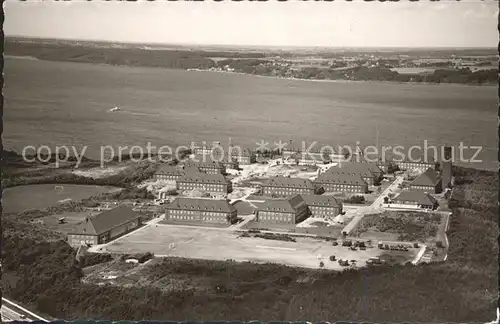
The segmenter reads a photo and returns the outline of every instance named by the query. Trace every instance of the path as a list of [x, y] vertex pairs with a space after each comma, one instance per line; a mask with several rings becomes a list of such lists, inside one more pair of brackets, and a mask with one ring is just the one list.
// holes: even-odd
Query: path
[[358, 208], [356, 216], [346, 225], [342, 231], [342, 233], [346, 233], [348, 236], [351, 232], [358, 224], [364, 216], [364, 215], [378, 213], [384, 210], [382, 206], [381, 206], [384, 201], [384, 197], [385, 197], [392, 191], [397, 190], [398, 185], [402, 183], [404, 179], [404, 176], [398, 176], [391, 185], [386, 188], [370, 206]]

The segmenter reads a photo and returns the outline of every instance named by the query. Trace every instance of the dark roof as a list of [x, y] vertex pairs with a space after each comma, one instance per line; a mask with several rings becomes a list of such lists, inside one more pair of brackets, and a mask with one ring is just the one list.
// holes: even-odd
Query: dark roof
[[409, 201], [418, 203], [420, 205], [434, 205], [437, 201], [431, 196], [430, 195], [418, 190], [413, 191], [411, 190], [405, 190], [400, 193], [397, 197], [393, 199], [393, 201], [398, 202], [404, 202]]
[[162, 174], [169, 175], [183, 175], [184, 173], [182, 170], [175, 166], [170, 165], [166, 164], [162, 164], [159, 169], [154, 173], [157, 174], [164, 175]]
[[88, 218], [83, 222], [79, 224], [78, 228], [76, 233], [80, 234], [99, 235], [119, 226], [130, 222], [135, 220], [141, 217], [133, 211], [132, 208], [122, 205], [110, 210], [105, 211], [97, 215]]
[[288, 199], [269, 199], [264, 202], [258, 207], [257, 211], [274, 211], [290, 213], [295, 213], [299, 206], [306, 203], [300, 195], [296, 195]]
[[209, 174], [201, 172], [197, 173], [193, 172], [192, 173], [188, 172], [184, 176], [177, 180], [179, 182], [188, 182], [209, 183], [224, 184], [228, 184], [228, 180], [221, 174]]
[[340, 204], [336, 198], [332, 196], [318, 195], [301, 195], [303, 199], [309, 207], [310, 206], [319, 206], [332, 207], [336, 207], [340, 206]]
[[439, 183], [440, 179], [439, 175], [437, 173], [434, 169], [430, 168], [429, 168], [411, 183], [410, 185], [427, 186], [435, 186]]
[[360, 185], [364, 186], [368, 184], [363, 180], [359, 174], [354, 173], [334, 172], [330, 172], [330, 168], [327, 171], [319, 175], [317, 179], [314, 182], [319, 184], [324, 183], [343, 184]]
[[191, 198], [184, 198], [180, 197], [175, 199], [172, 203], [166, 205], [166, 209], [196, 210], [197, 211], [212, 211], [231, 212], [236, 211], [236, 208], [230, 204], [228, 200], [201, 199]]
[[203, 158], [198, 159], [198, 162], [192, 160], [188, 160], [183, 164], [187, 167], [208, 168], [212, 168], [223, 169], [223, 166], [221, 162], [217, 161], [210, 161], [211, 158], [210, 155], [206, 155], [208, 156], [205, 156], [205, 161], [203, 161]]
[[278, 187], [297, 188], [301, 188], [314, 189], [314, 185], [313, 184], [309, 179], [295, 178], [290, 178], [281, 176], [277, 176], [269, 179], [266, 183], [261, 186], [266, 187]]
[[[377, 175], [372, 171], [376, 165], [374, 166], [368, 163], [364, 162], [363, 163], [359, 162], [347, 162], [343, 163], [340, 163], [336, 166], [330, 168], [325, 172], [342, 173], [351, 173], [356, 174], [364, 178], [373, 178]], [[377, 166], [377, 172], [381, 172], [381, 171]]]
[[231, 156], [240, 156], [249, 157], [257, 155], [255, 153], [255, 152], [250, 149], [246, 148], [241, 150], [241, 155], [239, 151], [233, 148], [231, 151]]
[[[303, 150], [305, 149], [304, 148], [310, 153], [316, 153], [335, 154], [335, 150], [332, 146], [328, 148], [326, 147], [321, 151], [322, 146], [318, 144], [314, 145], [313, 144], [315, 143], [306, 143], [303, 145], [301, 145], [286, 143], [287, 144], [283, 150], [283, 152], [289, 152], [287, 153], [298, 152], [296, 153], [303, 152], [307, 152]], [[313, 146], [311, 149], [307, 150], [311, 144]]]

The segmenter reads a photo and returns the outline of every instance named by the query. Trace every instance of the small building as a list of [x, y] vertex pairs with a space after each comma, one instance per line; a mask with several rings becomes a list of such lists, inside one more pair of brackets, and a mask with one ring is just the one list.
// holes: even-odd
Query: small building
[[237, 211], [235, 207], [229, 203], [229, 200], [199, 199], [178, 197], [171, 203], [166, 206], [165, 219], [167, 220], [185, 222], [194, 222], [218, 224], [231, 224], [237, 219]]
[[308, 207], [310, 213], [312, 217], [319, 218], [326, 218], [333, 217], [337, 216], [343, 212], [343, 206], [342, 202], [339, 202], [336, 198], [332, 196], [320, 195], [301, 195]]
[[335, 192], [358, 193], [368, 193], [368, 185], [366, 181], [358, 174], [354, 173], [340, 172], [330, 172], [331, 168], [326, 171], [326, 172], [319, 175], [313, 183], [314, 183], [316, 190], [318, 190], [322, 187], [325, 192]]
[[210, 160], [210, 155], [206, 156], [205, 155], [205, 159], [200, 158], [198, 161], [189, 160], [185, 162], [184, 163], [185, 168], [194, 168], [198, 169], [202, 172], [209, 174], [224, 174], [226, 173], [226, 169], [224, 165], [220, 162], [218, 161], [214, 161]]
[[427, 193], [422, 191], [404, 190], [396, 197], [390, 202], [389, 207], [397, 208], [412, 209], [428, 209], [435, 210], [439, 205], [436, 199]]
[[67, 234], [68, 245], [75, 247], [85, 244], [95, 245], [107, 243], [120, 236], [136, 229], [141, 225], [140, 216], [133, 211], [132, 208], [125, 206], [118, 206], [116, 208], [104, 211], [97, 215], [91, 217], [87, 217], [83, 222], [79, 224], [75, 232]]
[[226, 179], [222, 174], [209, 174], [201, 172], [199, 173], [188, 173], [179, 179], [177, 181], [177, 189], [182, 191], [187, 190], [198, 190], [207, 192], [212, 193], [222, 193], [226, 194], [232, 191], [232, 186], [231, 182]]
[[268, 199], [259, 206], [256, 211], [256, 221], [262, 223], [285, 224], [295, 224], [299, 223], [307, 218], [309, 212], [306, 204], [303, 198], [299, 195], [296, 195], [287, 199]]
[[409, 190], [418, 190], [430, 193], [440, 193], [442, 190], [441, 183], [441, 179], [437, 172], [433, 168], [429, 168], [412, 182], [409, 186]]
[[311, 195], [315, 194], [315, 188], [313, 184], [309, 179], [295, 178], [291, 178], [280, 176], [270, 178], [266, 183], [262, 184], [262, 194], [268, 196], [283, 197], [287, 197], [292, 196], [298, 194], [302, 194]]

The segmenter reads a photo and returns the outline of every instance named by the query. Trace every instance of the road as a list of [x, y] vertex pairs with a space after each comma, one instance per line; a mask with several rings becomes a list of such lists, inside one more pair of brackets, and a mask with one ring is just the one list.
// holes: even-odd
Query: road
[[404, 179], [404, 176], [398, 176], [391, 185], [386, 188], [370, 206], [364, 207], [360, 207], [357, 211], [358, 214], [346, 225], [342, 231], [344, 233], [348, 236], [353, 229], [354, 229], [364, 216], [365, 214], [376, 213], [383, 211], [383, 209], [381, 206], [384, 201], [384, 197], [388, 196], [389, 193], [397, 189], [398, 185], [402, 183]]
[[15, 321], [21, 321], [28, 322], [39, 321], [48, 322], [50, 321], [40, 316], [5, 298], [2, 298], [2, 305], [0, 310], [2, 322]]

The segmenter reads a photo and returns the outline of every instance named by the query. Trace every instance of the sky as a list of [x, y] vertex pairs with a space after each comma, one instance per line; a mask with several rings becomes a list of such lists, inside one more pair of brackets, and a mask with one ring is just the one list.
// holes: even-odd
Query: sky
[[116, 1], [68, 2], [43, 1], [39, 2], [8, 0], [4, 3], [5, 14], [4, 31], [7, 36], [17, 36], [142, 43], [221, 45], [353, 47], [496, 47], [498, 43], [498, 2], [494, 0], [472, 0], [431, 2], [427, 1], [413, 2], [403, 1], [398, 3], [386, 2], [337, 1], [333, 2], [305, 2], [297, 1], [279, 2], [271, 0], [267, 2], [216, 2], [208, 0], [204, 2], [120, 2]]

